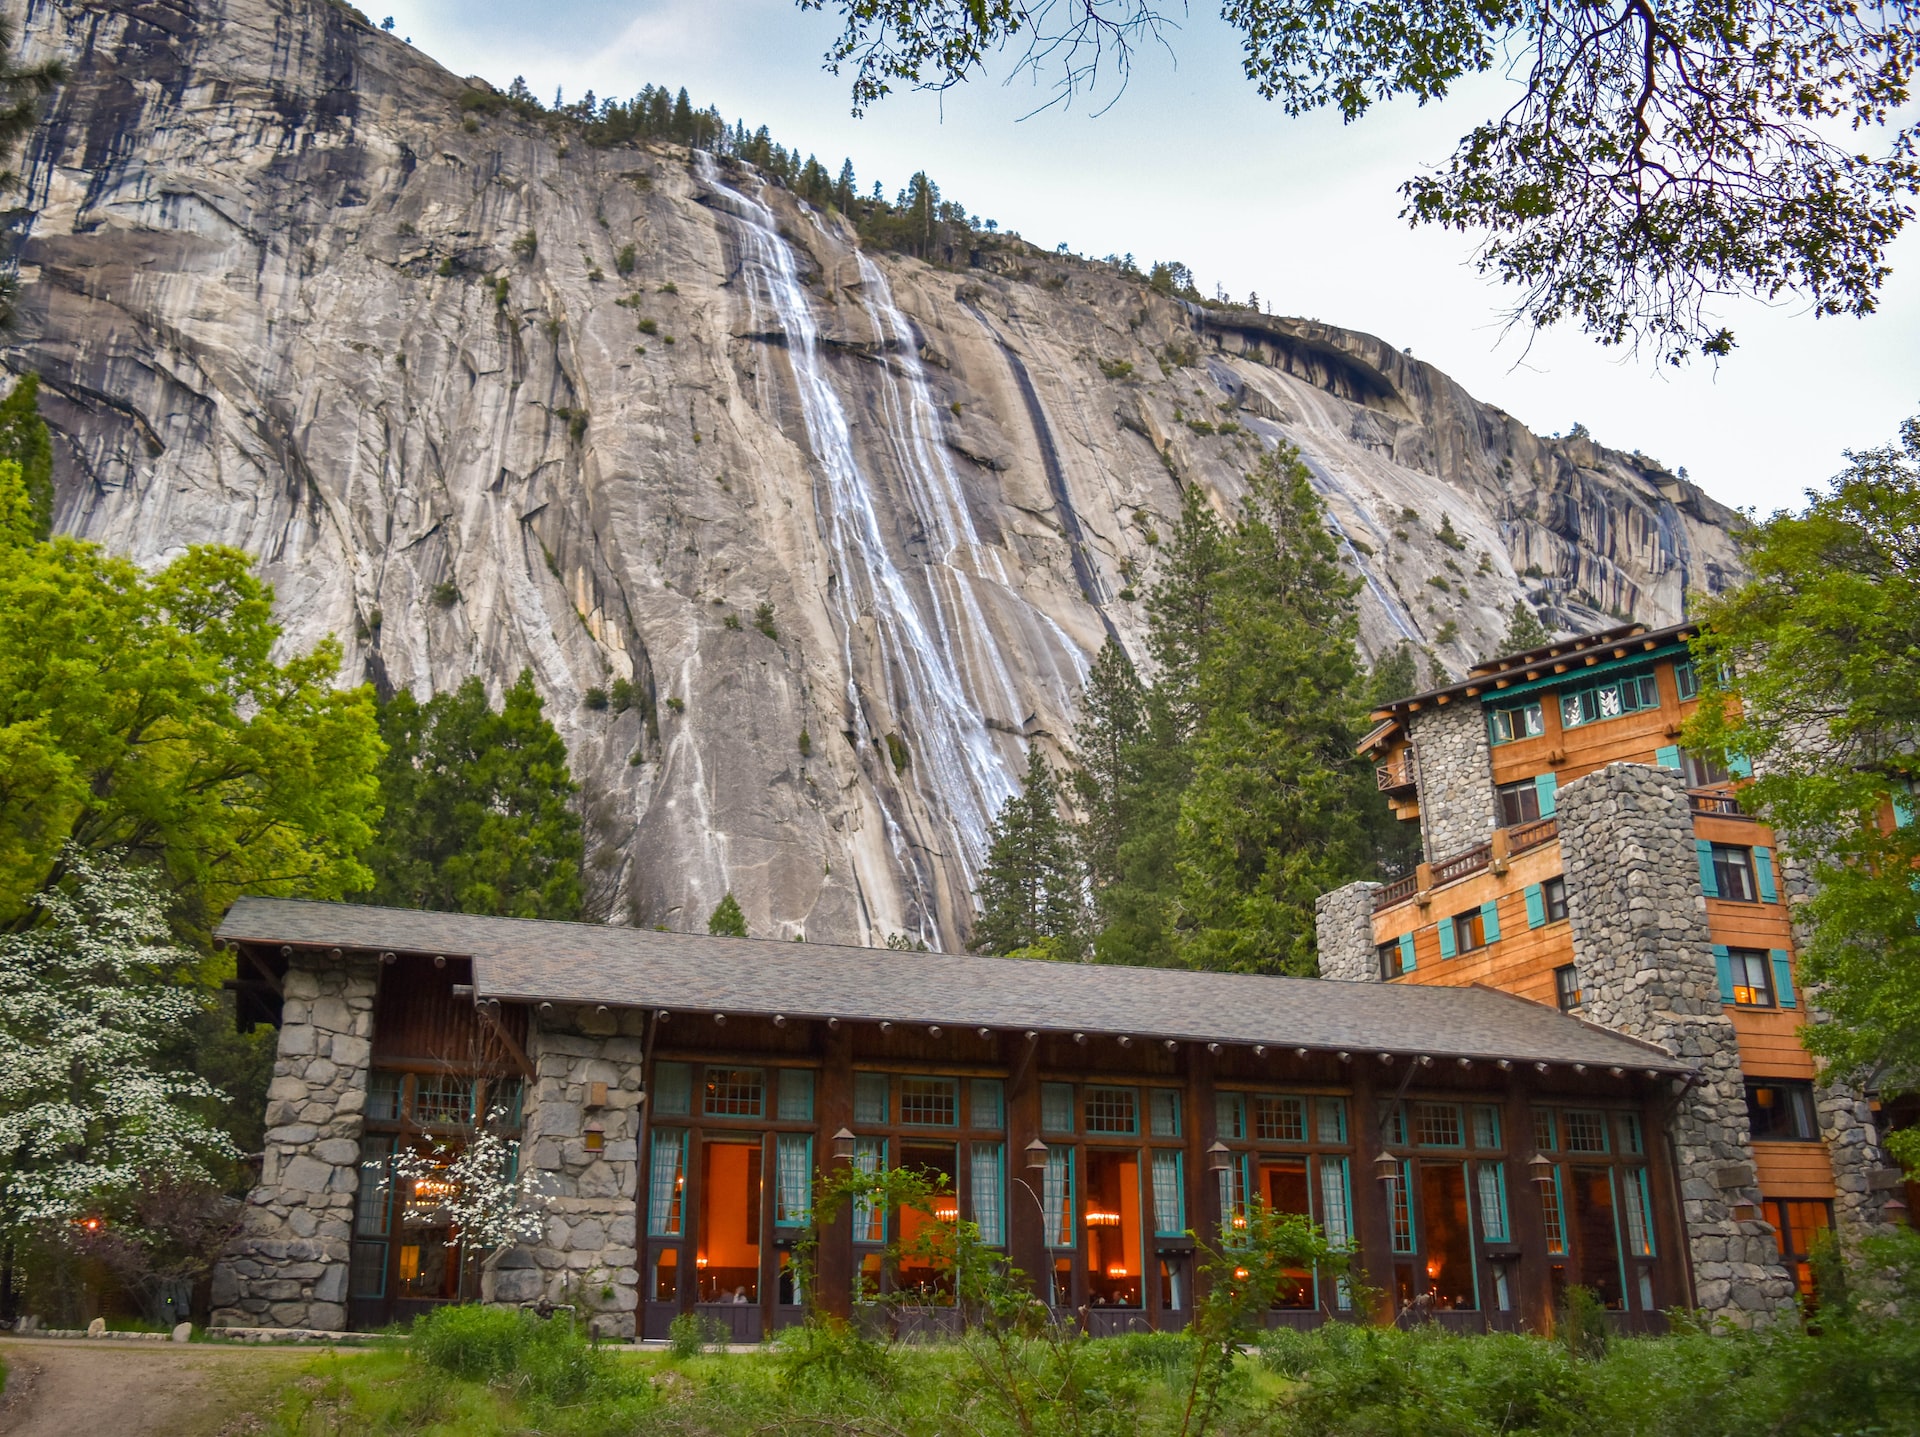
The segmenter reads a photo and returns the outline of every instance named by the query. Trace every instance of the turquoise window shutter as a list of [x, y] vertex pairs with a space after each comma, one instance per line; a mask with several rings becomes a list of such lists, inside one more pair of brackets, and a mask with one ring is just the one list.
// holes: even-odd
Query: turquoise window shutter
[[1916, 817], [1916, 805], [1920, 803], [1914, 790], [1910, 788], [1905, 791], [1896, 789], [1890, 793], [1895, 828], [1905, 828], [1913, 825]]
[[1534, 781], [1537, 793], [1540, 813], [1542, 817], [1550, 816], [1556, 813], [1557, 775], [1551, 772], [1538, 775]]
[[1795, 1008], [1797, 1003], [1792, 978], [1790, 957], [1786, 950], [1775, 949], [1770, 952], [1771, 964], [1778, 1004], [1783, 1008]]
[[1500, 938], [1500, 932], [1496, 900], [1481, 904], [1481, 910], [1484, 938], [1487, 943], [1491, 944]]
[[1456, 955], [1454, 924], [1451, 919], [1445, 919], [1437, 925], [1441, 959], [1453, 959]]
[[1402, 973], [1415, 971], [1416, 963], [1414, 934], [1408, 933], [1400, 936], [1399, 941]]
[[1537, 928], [1544, 925], [1546, 918], [1541, 884], [1534, 884], [1526, 886], [1524, 893], [1529, 928]]
[[1663, 746], [1656, 750], [1656, 765], [1662, 768], [1677, 770], [1681, 768], [1680, 749], [1676, 746]]
[[1704, 894], [1708, 897], [1719, 897], [1717, 882], [1714, 872], [1711, 842], [1701, 839], [1695, 839], [1700, 879]]
[[1777, 902], [1777, 893], [1771, 851], [1769, 847], [1755, 847], [1752, 851], [1757, 880], [1758, 893], [1761, 900], [1765, 902]]
[[1729, 950], [1726, 945], [1714, 944], [1711, 949], [1715, 960], [1722, 1002], [1728, 1004], [1735, 1002], [1732, 968]]
[[1743, 754], [1730, 752], [1727, 757], [1728, 770], [1732, 775], [1743, 778], [1752, 778], [1752, 766], [1750, 760]]

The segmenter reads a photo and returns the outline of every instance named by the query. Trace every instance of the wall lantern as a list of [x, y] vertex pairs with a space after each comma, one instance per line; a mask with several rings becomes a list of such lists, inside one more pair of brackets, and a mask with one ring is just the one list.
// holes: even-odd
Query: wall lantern
[[844, 1126], [833, 1134], [831, 1141], [832, 1145], [832, 1155], [836, 1161], [849, 1161], [853, 1158], [855, 1150], [855, 1135]]
[[1037, 1137], [1024, 1147], [1027, 1168], [1034, 1170], [1045, 1169], [1049, 1153], [1048, 1145]]
[[1530, 1180], [1534, 1183], [1544, 1187], [1552, 1185], [1555, 1180], [1555, 1165], [1546, 1155], [1537, 1152], [1527, 1164]]
[[1218, 1140], [1207, 1149], [1207, 1164], [1209, 1172], [1220, 1173], [1228, 1172], [1231, 1165], [1231, 1152], [1225, 1143]]
[[1385, 1182], [1397, 1179], [1401, 1174], [1401, 1163], [1390, 1151], [1382, 1150], [1373, 1161], [1374, 1174], [1378, 1180]]

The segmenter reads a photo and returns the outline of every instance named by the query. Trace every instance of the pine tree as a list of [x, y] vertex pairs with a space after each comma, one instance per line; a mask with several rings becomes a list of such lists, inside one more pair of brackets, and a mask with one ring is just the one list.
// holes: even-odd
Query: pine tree
[[1533, 608], [1522, 599], [1516, 599], [1511, 615], [1509, 627], [1496, 658], [1519, 654], [1544, 646], [1551, 641], [1552, 635], [1541, 622]]
[[708, 934], [715, 936], [725, 936], [746, 939], [749, 935], [743, 911], [732, 893], [728, 891], [710, 915], [708, 922]]
[[1380, 707], [1410, 696], [1418, 690], [1419, 678], [1417, 654], [1411, 642], [1403, 640], [1393, 651], [1375, 664], [1369, 680], [1368, 702], [1371, 707]]
[[1006, 801], [990, 827], [988, 862], [975, 895], [980, 904], [971, 946], [977, 951], [1002, 955], [1072, 960], [1085, 956], [1085, 880], [1070, 828], [1060, 814], [1059, 791], [1053, 771], [1036, 747], [1030, 751], [1023, 792]]
[[1082, 697], [1082, 714], [1074, 735], [1078, 765], [1071, 780], [1084, 815], [1082, 845], [1091, 881], [1097, 890], [1114, 881], [1119, 872], [1119, 847], [1127, 829], [1127, 803], [1138, 758], [1137, 750], [1147, 731], [1146, 692], [1129, 658], [1114, 638], [1108, 638], [1091, 667]]
[[496, 712], [477, 677], [422, 704], [403, 691], [383, 706], [379, 725], [389, 751], [380, 773], [385, 815], [366, 860], [376, 879], [364, 901], [445, 911], [559, 919], [578, 918], [582, 903], [582, 824], [570, 801], [578, 789], [570, 776], [565, 746], [545, 715], [530, 670], [523, 672]]

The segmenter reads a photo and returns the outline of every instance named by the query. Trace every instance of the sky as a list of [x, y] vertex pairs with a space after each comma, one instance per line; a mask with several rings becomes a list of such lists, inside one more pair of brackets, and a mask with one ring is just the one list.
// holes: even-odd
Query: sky
[[1506, 81], [1482, 76], [1433, 106], [1396, 102], [1347, 127], [1331, 114], [1289, 120], [1242, 76], [1235, 37], [1202, 0], [1164, 50], [1141, 50], [1127, 84], [1036, 112], [1054, 93], [1008, 65], [945, 95], [902, 93], [883, 99], [862, 119], [850, 115], [850, 77], [827, 74], [821, 59], [838, 32], [834, 15], [776, 0], [376, 0], [370, 11], [450, 70], [504, 84], [522, 75], [540, 97], [629, 96], [647, 83], [687, 86], [696, 105], [769, 127], [775, 141], [816, 155], [832, 170], [851, 157], [863, 191], [879, 178], [890, 195], [923, 168], [949, 198], [1044, 247], [1187, 263], [1204, 293], [1257, 294], [1265, 308], [1372, 333], [1439, 367], [1474, 394], [1548, 435], [1582, 422], [1600, 443], [1654, 456], [1730, 506], [1767, 512], [1792, 506], [1844, 464], [1843, 451], [1891, 443], [1903, 418], [1920, 412], [1920, 227], [1896, 241], [1878, 313], [1863, 319], [1815, 319], [1799, 305], [1727, 304], [1720, 313], [1739, 341], [1731, 357], [1675, 370], [1597, 344], [1573, 328], [1537, 334], [1504, 326], [1510, 294], [1472, 269], [1473, 237], [1407, 226], [1398, 216], [1400, 182], [1445, 160], [1459, 137], [1504, 106]]

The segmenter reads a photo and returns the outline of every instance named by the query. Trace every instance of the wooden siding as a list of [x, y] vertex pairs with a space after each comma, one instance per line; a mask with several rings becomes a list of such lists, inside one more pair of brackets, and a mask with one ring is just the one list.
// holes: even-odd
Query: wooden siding
[[1740, 1051], [1743, 1071], [1756, 1076], [1811, 1079], [1816, 1071], [1812, 1057], [1802, 1045], [1801, 1031], [1804, 1021], [1798, 1010], [1769, 1010], [1729, 1007], [1725, 1009], [1733, 1021]]
[[[478, 1020], [471, 995], [455, 997], [452, 986], [472, 983], [471, 964], [467, 959], [450, 958], [438, 969], [431, 958], [419, 955], [403, 955], [382, 966], [373, 1042], [373, 1061], [387, 1067], [424, 1067], [439, 1070], [486, 1072], [514, 1066], [514, 1059], [490, 1026]], [[526, 1010], [516, 1005], [503, 1006], [497, 1020], [524, 1052], [527, 1028]]]
[[[1552, 970], [1573, 961], [1570, 928], [1565, 919], [1529, 929], [1524, 889], [1562, 873], [1562, 857], [1557, 840], [1508, 860], [1507, 873], [1497, 875], [1491, 866], [1454, 884], [1433, 890], [1428, 905], [1410, 901], [1374, 915], [1375, 944], [1389, 942], [1410, 931], [1414, 934], [1416, 970], [1393, 981], [1454, 986], [1481, 983], [1550, 1005], [1557, 1005]], [[1450, 959], [1442, 959], [1437, 925], [1490, 901], [1496, 903], [1501, 939], [1473, 952]]]
[[1752, 1144], [1759, 1187], [1766, 1198], [1830, 1199], [1836, 1194], [1831, 1165], [1824, 1144], [1817, 1142], [1787, 1142], [1769, 1141]]
[[[1681, 703], [1677, 698], [1670, 659], [1654, 666], [1661, 702], [1658, 707], [1578, 726], [1570, 731], [1562, 727], [1556, 695], [1548, 689], [1524, 696], [1541, 701], [1545, 733], [1539, 737], [1491, 747], [1492, 780], [1497, 786], [1553, 770], [1562, 786], [1616, 761], [1653, 762], [1657, 748], [1677, 743], [1679, 725], [1694, 711], [1695, 701]], [[1489, 692], [1481, 701], [1495, 707], [1503, 705], [1499, 695]], [[1564, 676], [1571, 688], [1581, 677], [1578, 670]]]

